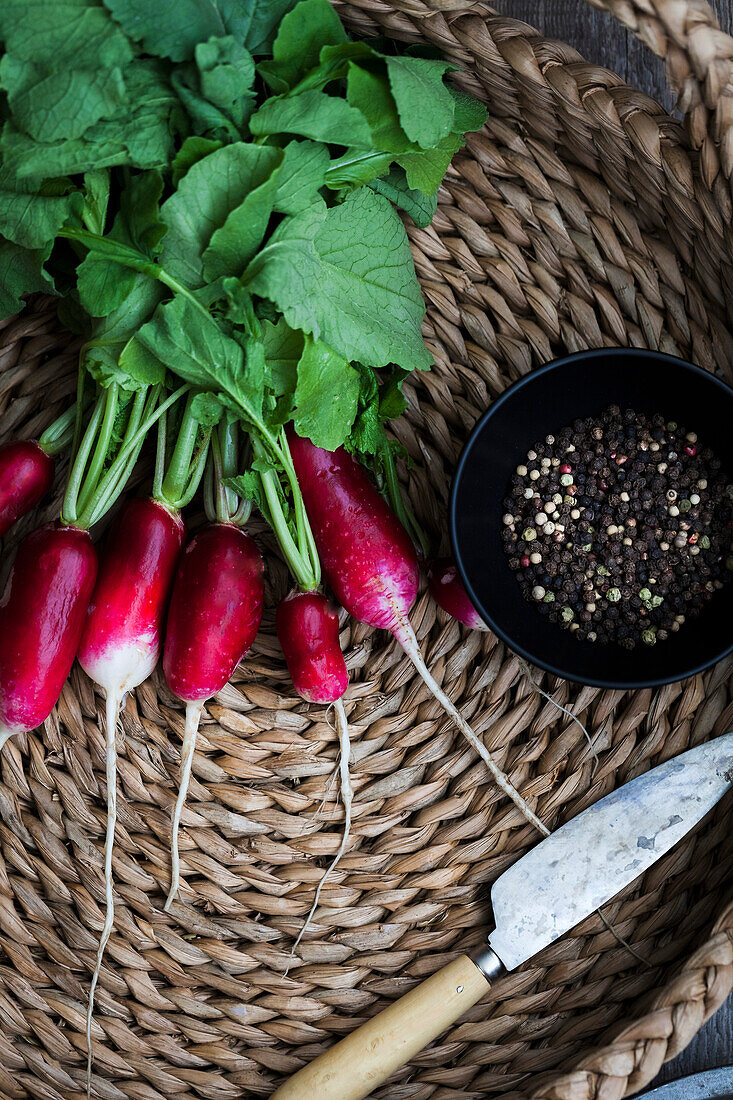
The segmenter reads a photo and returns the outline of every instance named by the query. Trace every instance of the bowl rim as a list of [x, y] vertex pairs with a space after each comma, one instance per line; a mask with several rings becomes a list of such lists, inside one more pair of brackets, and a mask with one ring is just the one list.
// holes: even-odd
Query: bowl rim
[[629, 682], [608, 677], [577, 676], [550, 662], [540, 659], [514, 640], [494, 619], [477, 595], [466, 572], [457, 535], [457, 505], [458, 487], [474, 444], [487, 423], [510, 397], [544, 375], [557, 371], [579, 360], [628, 357], [641, 358], [651, 357], [672, 362], [708, 383], [714, 383], [729, 400], [733, 400], [733, 387], [711, 372], [682, 358], [650, 349], [613, 347], [589, 349], [560, 357], [531, 370], [506, 388], [477, 420], [463, 446], [454, 470], [450, 492], [448, 513], [449, 533], [454, 559], [468, 596], [492, 632], [500, 638], [512, 651], [530, 664], [569, 682], [596, 687], [620, 690], [638, 690], [658, 687], [685, 680], [706, 670], [733, 653], [733, 635], [730, 644], [713, 657], [687, 669], [682, 676], [678, 674]]

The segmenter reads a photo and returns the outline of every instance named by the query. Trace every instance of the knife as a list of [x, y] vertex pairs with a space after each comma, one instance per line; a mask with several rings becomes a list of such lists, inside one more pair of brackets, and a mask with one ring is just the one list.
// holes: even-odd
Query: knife
[[472, 957], [461, 955], [310, 1063], [272, 1094], [271, 1100], [362, 1100], [456, 1020], [488, 991], [493, 980], [522, 964], [604, 904], [656, 862], [694, 827], [733, 784], [733, 733], [728, 733], [666, 762], [622, 786], [548, 836], [499, 877], [490, 891], [495, 925], [486, 946]]

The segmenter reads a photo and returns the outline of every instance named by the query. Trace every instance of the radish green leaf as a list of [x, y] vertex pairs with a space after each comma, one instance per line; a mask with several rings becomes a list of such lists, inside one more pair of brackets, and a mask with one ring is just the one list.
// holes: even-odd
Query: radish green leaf
[[253, 54], [267, 52], [281, 18], [294, 5], [292, 0], [173, 0], [105, 0], [105, 4], [130, 38], [142, 42], [146, 52], [175, 61], [187, 60], [193, 57], [196, 44], [212, 37], [231, 34]]
[[21, 308], [21, 298], [23, 294], [41, 291], [48, 292], [53, 289], [53, 280], [44, 270], [44, 265], [50, 251], [50, 244], [43, 249], [29, 249], [0, 238], [0, 269], [2, 273], [0, 284], [0, 313], [5, 316], [15, 313]]
[[127, 106], [126, 92], [121, 70], [117, 67], [109, 69], [89, 70], [69, 68], [55, 71], [6, 54], [0, 61], [0, 84], [6, 92], [15, 124], [38, 142], [52, 142], [78, 138], [98, 121], [116, 116]]
[[453, 87], [449, 87], [450, 94], [453, 98], [455, 107], [455, 114], [453, 128], [453, 132], [462, 133], [480, 130], [485, 124], [488, 112], [482, 103], [473, 97], [462, 91]]
[[133, 59], [133, 50], [129, 40], [101, 3], [90, 3], [83, 0], [4, 0], [0, 7], [0, 37], [8, 54], [23, 60], [59, 68], [67, 64], [75, 65], [80, 57], [84, 57], [87, 67], [95, 67], [89, 63], [92, 59], [102, 67], [123, 66]]
[[172, 183], [175, 188], [182, 178], [193, 165], [211, 153], [222, 147], [223, 142], [196, 135], [190, 135], [185, 140], [173, 159], [171, 166]]
[[281, 21], [273, 46], [273, 60], [260, 63], [259, 71], [271, 88], [276, 92], [281, 93], [291, 88], [310, 70], [318, 66], [321, 49], [325, 46], [334, 46], [346, 42], [346, 34], [338, 17], [328, 0], [301, 0]]
[[404, 152], [414, 148], [413, 144], [402, 126], [400, 115], [385, 74], [366, 70], [358, 64], [352, 63], [348, 67], [347, 86], [347, 97], [349, 104], [360, 110], [367, 120], [371, 134], [371, 142], [375, 149], [389, 153]]
[[265, 182], [282, 157], [281, 150], [239, 142], [221, 148], [194, 164], [180, 181], [176, 192], [162, 205], [161, 212], [163, 220], [168, 227], [162, 253], [162, 263], [173, 276], [189, 287], [200, 287], [205, 281], [203, 256], [216, 230], [223, 226], [229, 214], [245, 201], [252, 190]]
[[62, 195], [47, 195], [16, 179], [14, 175], [6, 170], [0, 169], [0, 235], [16, 244], [28, 249], [46, 249], [73, 210], [79, 212], [82, 206], [82, 195], [78, 192]]
[[431, 222], [436, 212], [437, 206], [437, 190], [430, 196], [419, 190], [410, 188], [407, 184], [404, 170], [396, 165], [385, 178], [373, 180], [370, 184], [371, 188], [384, 196], [410, 216], [415, 225], [421, 228], [427, 227]]
[[420, 328], [425, 309], [413, 265], [404, 226], [387, 200], [365, 188], [350, 193], [342, 204], [323, 213], [323, 208], [312, 207], [306, 214], [287, 220], [250, 264], [244, 278], [254, 292], [275, 302], [292, 328], [299, 328], [324, 342], [348, 360], [356, 359], [376, 367], [395, 361], [408, 369], [429, 367], [431, 358], [421, 339]]
[[306, 90], [296, 95], [268, 99], [252, 116], [249, 123], [252, 134], [259, 136], [291, 134], [329, 143], [344, 145], [371, 145], [371, 137], [369, 127], [363, 114], [341, 99], [317, 90]]
[[347, 360], [319, 341], [307, 336], [302, 356], [297, 367], [297, 384], [294, 396], [294, 425], [298, 434], [311, 439], [317, 446], [334, 451], [348, 436], [356, 415], [360, 389], [359, 375]]
[[243, 201], [229, 213], [221, 227], [215, 230], [203, 255], [203, 270], [206, 280], [212, 282], [225, 275], [240, 276], [262, 241], [273, 209], [277, 187], [276, 176], [271, 176], [248, 193]]
[[276, 324], [265, 320], [262, 325], [262, 337], [265, 356], [266, 381], [269, 388], [278, 396], [294, 393], [298, 378], [298, 366], [304, 351], [304, 338], [302, 332], [291, 329], [282, 317]]
[[102, 119], [91, 126], [80, 137], [58, 141], [40, 141], [25, 132], [11, 119], [6, 122], [0, 137], [0, 151], [4, 166], [22, 179], [39, 180], [117, 166], [135, 166], [141, 168], [165, 167], [169, 163], [173, 149], [171, 115], [176, 102], [176, 97], [154, 62], [136, 61], [129, 66], [125, 74], [125, 85], [129, 103], [113, 118]]
[[277, 171], [277, 186], [274, 207], [278, 212], [286, 214], [296, 214], [308, 208], [318, 197], [319, 190], [324, 186], [330, 163], [330, 157], [327, 147], [319, 142], [294, 140], [285, 146], [282, 164]]
[[[390, 56], [385, 58], [390, 85], [399, 114], [402, 127], [410, 140], [417, 143], [421, 148], [432, 148], [450, 133], [454, 126], [455, 102], [443, 80], [445, 72], [456, 67], [447, 62], [417, 57], [401, 56]], [[425, 104], [430, 102], [430, 109], [426, 110]]]
[[433, 149], [408, 152], [395, 155], [395, 161], [404, 168], [408, 187], [429, 194], [437, 191], [456, 151], [463, 145], [463, 137], [459, 134], [450, 133]]

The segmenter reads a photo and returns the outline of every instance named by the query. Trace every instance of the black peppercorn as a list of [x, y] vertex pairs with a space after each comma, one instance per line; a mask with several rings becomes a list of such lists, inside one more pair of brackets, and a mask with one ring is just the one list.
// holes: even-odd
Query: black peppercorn
[[[711, 450], [659, 414], [649, 417], [611, 406], [598, 416], [578, 420], [535, 444], [510, 478], [506, 508], [512, 519], [501, 533], [511, 569], [516, 572], [523, 592], [552, 621], [584, 639], [589, 621], [594, 624], [590, 640], [602, 644], [615, 641], [633, 648], [652, 624], [663, 625], [666, 632], [675, 633], [681, 628], [674, 615], [694, 616], [715, 591], [731, 580], [733, 505], [731, 484]], [[558, 598], [539, 602], [533, 592], [540, 586]], [[650, 634], [654, 641], [664, 641], [664, 631]], [[618, 592], [617, 601], [607, 598], [611, 590]]]

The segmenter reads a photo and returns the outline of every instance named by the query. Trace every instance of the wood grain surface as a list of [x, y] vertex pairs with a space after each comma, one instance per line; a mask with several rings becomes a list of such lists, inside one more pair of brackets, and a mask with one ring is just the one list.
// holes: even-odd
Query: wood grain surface
[[[591, 9], [583, 0], [494, 0], [494, 6], [504, 14], [523, 20], [539, 29], [549, 37], [560, 39], [571, 44], [588, 60], [612, 69], [621, 75], [627, 83], [640, 88], [661, 102], [669, 110], [674, 109], [674, 97], [667, 88], [663, 63], [606, 13]], [[687, 1049], [664, 1067], [651, 1087], [705, 1070], [733, 1064], [733, 996], [699, 1033]], [[719, 0], [712, 4], [724, 30], [733, 35], [733, 0]]]
[[[612, 69], [621, 75], [626, 82], [642, 89], [672, 110], [675, 101], [666, 85], [663, 63], [607, 13], [592, 9], [582, 0], [493, 0], [494, 6], [503, 13], [522, 20], [539, 29], [548, 36], [568, 42], [581, 52], [586, 59]], [[718, 0], [712, 3], [723, 29], [733, 35], [733, 0]]]

